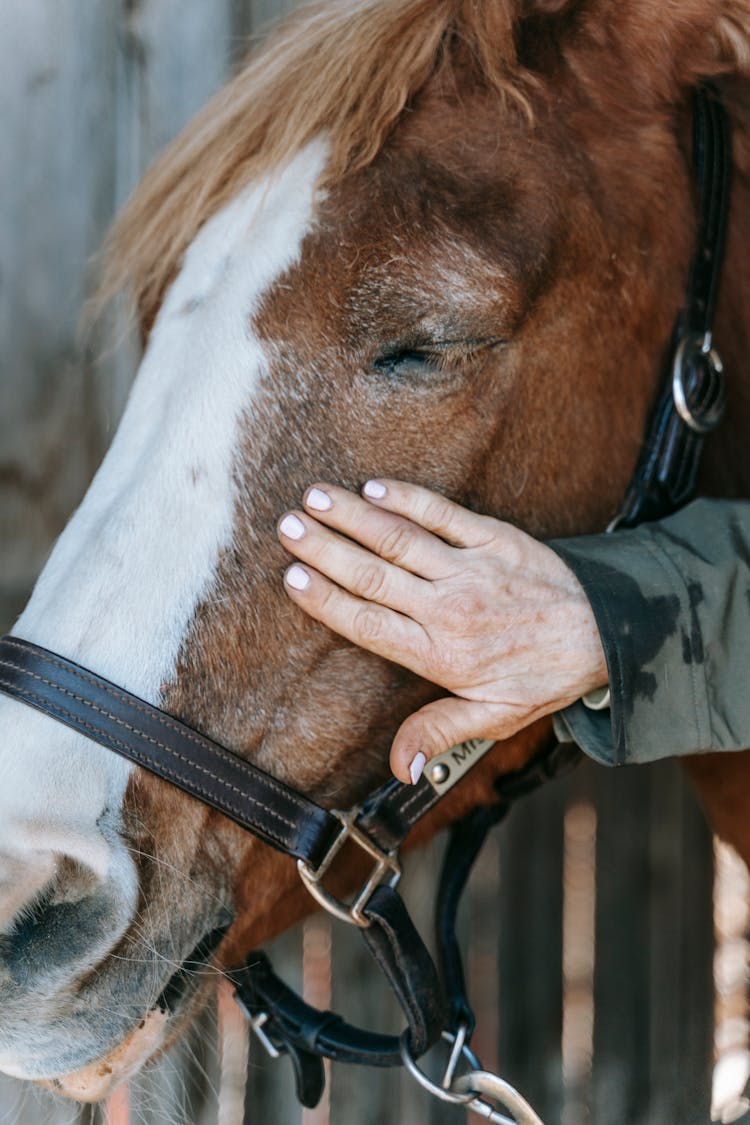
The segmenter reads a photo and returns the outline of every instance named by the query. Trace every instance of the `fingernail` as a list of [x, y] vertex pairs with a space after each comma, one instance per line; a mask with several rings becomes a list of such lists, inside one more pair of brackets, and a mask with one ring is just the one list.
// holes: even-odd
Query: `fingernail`
[[292, 514], [288, 514], [282, 520], [279, 526], [280, 533], [293, 540], [298, 540], [302, 538], [305, 532], [305, 527], [299, 518]]
[[424, 753], [418, 752], [410, 764], [409, 771], [412, 784], [417, 784], [421, 777], [426, 763], [426, 757]]
[[299, 591], [305, 590], [309, 586], [310, 578], [306, 571], [300, 566], [296, 564], [288, 569], [285, 576], [287, 584], [292, 588]]
[[312, 488], [307, 495], [306, 500], [306, 505], [313, 510], [322, 511], [327, 511], [331, 509], [332, 505], [332, 501], [329, 495], [323, 491], [317, 488]]
[[375, 480], [368, 480], [363, 487], [363, 492], [365, 496], [375, 499], [381, 499], [385, 497], [387, 492], [386, 486], [380, 482]]

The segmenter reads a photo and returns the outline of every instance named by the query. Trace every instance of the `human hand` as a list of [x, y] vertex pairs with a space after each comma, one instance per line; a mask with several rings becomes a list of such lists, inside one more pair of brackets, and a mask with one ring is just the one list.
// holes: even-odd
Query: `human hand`
[[405, 720], [391, 745], [391, 768], [399, 780], [416, 782], [429, 759], [470, 738], [506, 739], [537, 718], [563, 708], [608, 680], [605, 658], [591, 606], [574, 574], [551, 549], [506, 522], [474, 513], [420, 486], [392, 480], [367, 481], [361, 497], [343, 488], [320, 483], [305, 491], [303, 511], [287, 512], [277, 526], [282, 544], [305, 565], [293, 564], [285, 573], [285, 591], [305, 612], [358, 645], [399, 664], [452, 693], [429, 704]]

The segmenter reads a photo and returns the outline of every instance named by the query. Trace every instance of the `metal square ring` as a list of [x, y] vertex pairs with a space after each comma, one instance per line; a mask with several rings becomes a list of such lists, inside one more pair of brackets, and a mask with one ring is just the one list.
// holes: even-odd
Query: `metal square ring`
[[[326, 855], [317, 868], [313, 868], [303, 859], [298, 860], [297, 865], [300, 876], [308, 891], [327, 912], [338, 919], [365, 929], [371, 924], [362, 912], [375, 889], [383, 883], [395, 888], [401, 878], [401, 868], [397, 849], [389, 852], [379, 847], [372, 838], [356, 826], [356, 820], [360, 812], [358, 807], [349, 811], [332, 810], [332, 814], [340, 820], [342, 829], [333, 842]], [[336, 856], [349, 839], [375, 860], [373, 870], [351, 904], [340, 901], [323, 886], [322, 880]]]

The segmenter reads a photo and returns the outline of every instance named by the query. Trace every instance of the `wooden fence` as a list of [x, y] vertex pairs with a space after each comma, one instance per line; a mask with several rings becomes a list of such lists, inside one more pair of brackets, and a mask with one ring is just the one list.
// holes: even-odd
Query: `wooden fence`
[[[657, 768], [610, 772], [589, 767], [528, 801], [496, 835], [481, 862], [462, 921], [472, 987], [480, 1015], [478, 1051], [529, 1096], [548, 1125], [708, 1125], [717, 1010], [726, 1013], [717, 1045], [741, 1073], [747, 1045], [747, 916], [736, 904], [748, 891], [729, 857], [724, 962], [714, 984], [713, 853], [711, 838], [677, 768], [664, 763]], [[8, 627], [112, 436], [133, 372], [129, 347], [101, 354], [99, 343], [81, 343], [76, 327], [86, 292], [89, 262], [110, 219], [151, 158], [220, 84], [245, 48], [248, 35], [291, 3], [271, 0], [1, 0], [0, 19], [0, 628]], [[263, 1125], [448, 1125], [464, 1115], [428, 1102], [403, 1075], [333, 1068], [330, 1100], [316, 1113], [299, 1114], [286, 1063], [270, 1065], [253, 1045], [245, 1094], [245, 1037], [225, 994], [183, 1047], [103, 1109], [80, 1110], [10, 1080], [0, 1080], [0, 1124], [13, 1125], [141, 1121], [155, 1125], [241, 1125]], [[317, 918], [278, 942], [274, 955], [288, 977], [319, 1002], [386, 1023], [394, 1014], [357, 940]], [[440, 840], [408, 867], [407, 884], [416, 919], [428, 928]]]

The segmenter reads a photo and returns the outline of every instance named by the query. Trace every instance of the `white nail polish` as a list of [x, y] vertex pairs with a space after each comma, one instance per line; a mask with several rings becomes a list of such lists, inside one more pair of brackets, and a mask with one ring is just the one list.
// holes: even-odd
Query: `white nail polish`
[[292, 588], [299, 591], [305, 590], [309, 585], [310, 580], [309, 576], [303, 568], [295, 564], [287, 572], [285, 577], [288, 585]]
[[385, 497], [387, 492], [386, 486], [380, 482], [375, 480], [370, 480], [365, 483], [363, 490], [364, 495], [370, 498], [377, 499], [381, 499]]
[[306, 505], [310, 508], [317, 511], [327, 511], [331, 509], [332, 503], [330, 496], [323, 491], [317, 488], [312, 488], [308, 494], [306, 500]]
[[305, 532], [304, 524], [294, 514], [288, 514], [282, 520], [279, 526], [280, 532], [285, 536], [293, 540], [298, 540], [302, 538]]
[[421, 777], [426, 763], [426, 757], [424, 753], [418, 752], [410, 764], [409, 771], [412, 784], [417, 784]]

